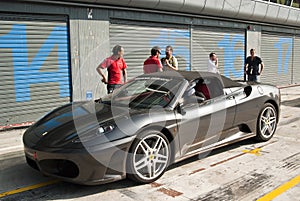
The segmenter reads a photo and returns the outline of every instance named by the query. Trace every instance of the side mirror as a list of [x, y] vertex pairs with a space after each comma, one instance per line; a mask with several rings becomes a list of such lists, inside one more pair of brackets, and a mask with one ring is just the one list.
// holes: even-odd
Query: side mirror
[[250, 86], [246, 86], [244, 89], [244, 93], [245, 93], [247, 97], [251, 94], [252, 90], [252, 87]]
[[183, 104], [181, 103], [179, 104], [178, 104], [177, 108], [176, 108], [178, 113], [182, 115], [185, 115], [186, 113], [186, 112], [183, 107]]

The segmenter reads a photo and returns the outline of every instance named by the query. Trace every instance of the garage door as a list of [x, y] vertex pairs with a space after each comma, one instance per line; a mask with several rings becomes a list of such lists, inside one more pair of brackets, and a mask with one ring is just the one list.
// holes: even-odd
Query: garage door
[[293, 36], [272, 33], [268, 33], [264, 32], [266, 33], [262, 33], [261, 50], [261, 56], [265, 66], [263, 74], [261, 77], [261, 82], [270, 83], [276, 85], [284, 85], [291, 84], [293, 57], [292, 53], [293, 45]]
[[236, 79], [243, 79], [243, 75], [244, 57], [245, 53], [244, 49], [245, 45], [245, 34], [244, 30], [239, 30], [215, 28], [199, 27], [193, 27], [192, 32], [192, 70], [201, 70], [206, 71], [209, 57], [209, 53], [215, 52], [219, 60], [219, 69], [220, 73], [228, 77]]
[[124, 58], [128, 66], [127, 73], [128, 71], [128, 78], [132, 78], [139, 75], [143, 73], [143, 64], [146, 59], [150, 56], [150, 51], [153, 46], [157, 45], [161, 47], [162, 51], [162, 56], [166, 55], [165, 54], [165, 47], [168, 45], [172, 45], [174, 49], [173, 53], [178, 60], [180, 70], [190, 70], [190, 46], [189, 44], [190, 32], [187, 27], [176, 27], [168, 26], [164, 24], [163, 28], [161, 24], [149, 23], [145, 27], [145, 23], [133, 22], [115, 21], [110, 24], [110, 39], [111, 49], [117, 44], [121, 45], [125, 48], [125, 53]]
[[68, 30], [67, 21], [67, 17], [13, 15], [1, 14], [0, 21], [0, 65], [1, 69], [0, 74], [1, 81], [0, 86], [0, 125], [14, 124], [33, 121], [45, 113], [54, 108], [65, 103], [70, 102], [70, 76]]
[[300, 35], [296, 35], [294, 38], [294, 51], [293, 56], [294, 54], [293, 59], [293, 71], [292, 84], [300, 84], [300, 56], [298, 56], [300, 52]]

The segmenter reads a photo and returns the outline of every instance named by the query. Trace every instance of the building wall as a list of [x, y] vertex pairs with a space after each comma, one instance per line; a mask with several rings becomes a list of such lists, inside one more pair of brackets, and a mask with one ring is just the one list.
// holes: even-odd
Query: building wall
[[[130, 9], [149, 9], [163, 12], [168, 11], [174, 12], [180, 14], [186, 13], [196, 15], [200, 15], [204, 16], [206, 15], [222, 17], [249, 21], [264, 22], [282, 25], [283, 23], [287, 25], [300, 27], [300, 17], [299, 19], [300, 9], [267, 1], [259, 0], [236, 0], [232, 1], [224, 0], [72, 0], [72, 4], [84, 4], [105, 5], [109, 5], [127, 7]], [[35, 0], [35, 2], [42, 2], [39, 0]], [[63, 1], [67, 4], [70, 1]], [[48, 0], [51, 1], [55, 2], [55, 0]]]
[[104, 84], [100, 80], [100, 76], [96, 73], [96, 68], [103, 59], [111, 54], [109, 35], [109, 31], [108, 10], [93, 10], [93, 19], [87, 19], [87, 8], [79, 9], [71, 9], [74, 10], [74, 15], [70, 15], [70, 29], [71, 53], [72, 73], [73, 101], [86, 100], [88, 94], [92, 94], [93, 99], [102, 97], [106, 92]]
[[[56, 16], [65, 16], [67, 19], [69, 47], [70, 83], [70, 94], [69, 101], [79, 101], [100, 98], [106, 94], [106, 89], [95, 69], [102, 60], [110, 55], [112, 47], [116, 44], [124, 45], [125, 51], [125, 59], [130, 64], [129, 79], [142, 73], [142, 63], [150, 54], [150, 50], [153, 45], [159, 45], [164, 49], [165, 45], [173, 45], [175, 54], [180, 60], [180, 69], [191, 70], [205, 70], [209, 52], [216, 52], [220, 60], [220, 70], [222, 74], [235, 79], [242, 79], [243, 75], [244, 58], [248, 55], [251, 48], [256, 48], [258, 55], [262, 57], [267, 70], [261, 81], [274, 84], [280, 79], [280, 85], [299, 83], [298, 75], [300, 71], [298, 65], [299, 44], [300, 28], [296, 25], [287, 27], [283, 21], [279, 24], [260, 23], [266, 19], [271, 21], [272, 15], [280, 16], [285, 14], [285, 11], [280, 12], [281, 6], [274, 10], [269, 10], [273, 5], [268, 2], [265, 7], [257, 8], [262, 2], [243, 0], [235, 2], [233, 7], [229, 5], [227, 1], [202, 1], [191, 0], [187, 1], [180, 1], [168, 7], [167, 11], [177, 9], [190, 9], [190, 13], [161, 12], [164, 5], [168, 6], [167, 1], [156, 1], [160, 4], [150, 4], [158, 10], [139, 10], [144, 4], [138, 4], [138, 1], [121, 1], [126, 5], [131, 2], [134, 9], [121, 9], [120, 7], [102, 6], [99, 1], [92, 5], [78, 4], [53, 4], [22, 2], [0, 2], [0, 13], [18, 16], [23, 15], [31, 15], [33, 20], [39, 16], [51, 19]], [[0, 125], [32, 121], [43, 112], [29, 113], [14, 121], [7, 120], [0, 121]], [[211, 16], [218, 11], [221, 16], [226, 16], [231, 18]], [[186, 2], [185, 7], [180, 7], [180, 2]], [[298, 15], [293, 11], [289, 11], [289, 15]], [[55, 107], [50, 105], [45, 109], [50, 110]], [[37, 44], [39, 50], [42, 46], [43, 42]], [[267, 7], [264, 14], [258, 14]], [[246, 12], [242, 9], [250, 9], [251, 12]], [[237, 21], [235, 16], [242, 16]], [[150, 1], [144, 1], [148, 5]], [[45, 104], [48, 99], [44, 98]], [[31, 86], [32, 90], [36, 86]]]
[[[28, 26], [26, 30], [27, 34], [23, 35], [18, 31], [16, 31], [16, 38], [21, 37], [26, 41], [24, 45], [20, 39], [16, 46], [25, 46], [25, 49], [30, 49], [29, 42], [34, 41], [36, 52], [31, 53], [28, 57], [28, 69], [24, 68], [29, 80], [36, 79], [28, 84], [29, 96], [28, 100], [16, 100], [10, 103], [10, 111], [6, 110], [1, 112], [0, 119], [0, 126], [34, 121], [47, 112], [67, 102], [74, 101], [86, 100], [88, 95], [92, 94], [94, 96], [89, 98], [96, 98], [104, 95], [106, 91], [103, 84], [99, 82], [100, 78], [95, 69], [102, 59], [110, 54], [108, 10], [99, 9], [94, 11], [93, 15], [93, 19], [88, 19], [87, 9], [78, 7], [68, 7], [51, 5], [24, 3], [17, 3], [1, 2], [0, 10], [1, 16], [9, 15], [13, 18], [18, 18], [18, 16], [30, 16], [30, 20], [34, 26], [41, 16], [46, 23], [52, 23], [54, 16], [66, 16], [67, 20], [66, 26], [68, 30], [67, 42], [69, 46], [67, 49], [69, 53], [68, 59], [69, 65], [69, 77], [68, 82], [70, 87], [69, 92], [69, 96], [59, 102], [60, 97], [59, 92], [59, 82], [54, 81], [58, 78], [57, 69], [49, 69], [41, 68], [37, 69], [37, 77], [33, 78], [29, 76], [33, 71], [30, 70], [30, 65], [34, 60], [45, 59], [45, 62], [51, 58], [57, 58], [55, 62], [59, 63], [59, 57], [50, 56], [56, 51], [52, 48], [49, 55], [40, 56], [39, 52], [43, 51], [43, 47], [46, 45], [45, 40], [38, 40], [37, 35], [33, 34], [29, 35], [30, 31]], [[9, 89], [7, 84], [6, 90], [1, 90], [1, 96], [7, 97], [10, 92], [15, 96], [19, 93], [26, 93], [22, 88]], [[5, 67], [11, 71], [9, 76], [13, 78], [17, 76], [13, 72], [15, 66], [12, 61], [11, 64]], [[56, 94], [49, 96], [50, 91], [48, 89], [50, 85], [58, 85]], [[16, 58], [12, 50], [11, 54], [7, 53], [5, 60], [15, 60]], [[51, 30], [48, 33], [43, 31], [44, 24], [41, 24], [40, 34], [45, 35], [45, 38], [49, 37]], [[3, 110], [7, 107], [7, 101], [1, 101], [1, 107]], [[41, 77], [45, 69], [51, 77]], [[12, 31], [9, 30], [5, 33], [0, 31], [0, 37]], [[36, 92], [38, 87], [43, 89], [43, 91]], [[26, 22], [19, 21], [18, 24], [22, 25]], [[1, 73], [1, 78], [3, 81], [5, 75]], [[44, 109], [32, 109], [33, 106]], [[5, 24], [8, 19], [2, 19]], [[3, 26], [0, 22], [0, 27], [3, 31]], [[2, 52], [5, 50], [9, 52], [6, 47]], [[52, 79], [51, 83], [48, 79]], [[33, 39], [28, 39], [29, 36]], [[54, 44], [56, 39], [54, 38]], [[39, 101], [36, 101], [37, 97]]]

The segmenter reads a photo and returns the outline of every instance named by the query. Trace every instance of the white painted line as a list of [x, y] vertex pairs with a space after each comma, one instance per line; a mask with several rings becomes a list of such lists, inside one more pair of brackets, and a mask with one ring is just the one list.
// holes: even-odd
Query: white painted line
[[24, 146], [23, 148], [23, 145], [17, 145], [19, 146], [14, 146], [10, 147], [0, 148], [0, 154], [5, 154], [11, 152], [23, 150]]

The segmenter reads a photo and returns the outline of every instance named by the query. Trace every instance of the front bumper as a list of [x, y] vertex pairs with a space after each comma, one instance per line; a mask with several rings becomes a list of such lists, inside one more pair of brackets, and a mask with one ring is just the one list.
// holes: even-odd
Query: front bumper
[[95, 151], [88, 149], [47, 149], [47, 151], [42, 151], [29, 148], [25, 145], [24, 149], [27, 163], [35, 169], [48, 176], [54, 177], [69, 182], [87, 185], [94, 185], [112, 182], [126, 177], [126, 160], [128, 151], [134, 138], [130, 137], [131, 138], [122, 139], [115, 143], [111, 143], [104, 148]]

